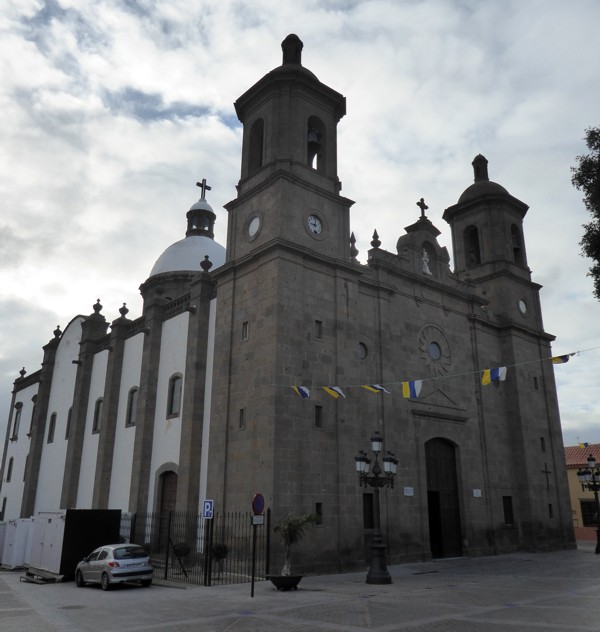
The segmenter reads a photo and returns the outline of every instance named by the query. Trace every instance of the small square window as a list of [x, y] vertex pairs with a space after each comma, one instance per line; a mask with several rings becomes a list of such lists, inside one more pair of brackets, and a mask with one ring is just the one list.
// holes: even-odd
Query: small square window
[[245, 320], [242, 324], [242, 339], [243, 341], [248, 340], [249, 336], [249, 322]]
[[316, 405], [314, 411], [314, 424], [315, 428], [323, 428], [323, 410], [322, 406]]
[[321, 339], [323, 334], [323, 324], [321, 320], [315, 320], [314, 327], [314, 335], [316, 339]]

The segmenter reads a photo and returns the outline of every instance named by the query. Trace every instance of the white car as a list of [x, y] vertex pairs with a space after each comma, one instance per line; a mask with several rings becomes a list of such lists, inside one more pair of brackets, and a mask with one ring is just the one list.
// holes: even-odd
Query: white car
[[113, 584], [135, 581], [140, 582], [142, 586], [150, 586], [153, 578], [153, 568], [148, 554], [145, 549], [136, 544], [125, 543], [106, 545], [98, 548], [76, 565], [75, 582], [77, 587], [81, 587], [89, 583], [98, 583], [103, 590], [109, 590]]

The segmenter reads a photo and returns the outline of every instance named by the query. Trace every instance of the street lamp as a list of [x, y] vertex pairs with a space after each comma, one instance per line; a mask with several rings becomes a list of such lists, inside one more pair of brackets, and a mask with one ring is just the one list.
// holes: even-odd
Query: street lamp
[[387, 452], [382, 458], [383, 466], [383, 477], [378, 458], [383, 446], [383, 439], [376, 430], [371, 438], [371, 448], [375, 456], [375, 460], [371, 474], [369, 474], [371, 461], [362, 449], [355, 458], [355, 464], [360, 486], [374, 488], [374, 526], [371, 544], [371, 565], [367, 575], [366, 584], [391, 584], [392, 580], [387, 568], [385, 560], [385, 545], [381, 534], [380, 521], [379, 489], [383, 487], [393, 488], [393, 482], [396, 474], [398, 461], [391, 452]]
[[597, 467], [596, 459], [591, 453], [587, 459], [588, 469], [578, 469], [577, 475], [583, 491], [591, 491], [594, 493], [595, 505], [595, 514], [597, 527], [596, 530], [597, 541], [595, 551], [596, 554], [600, 554], [600, 505], [598, 492], [600, 491], [600, 467]]

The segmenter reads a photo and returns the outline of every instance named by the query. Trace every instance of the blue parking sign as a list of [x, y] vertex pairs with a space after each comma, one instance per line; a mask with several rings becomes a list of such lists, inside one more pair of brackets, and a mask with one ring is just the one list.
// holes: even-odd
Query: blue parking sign
[[207, 519], [211, 519], [213, 518], [214, 506], [214, 501], [212, 500], [204, 500], [203, 505], [203, 518]]

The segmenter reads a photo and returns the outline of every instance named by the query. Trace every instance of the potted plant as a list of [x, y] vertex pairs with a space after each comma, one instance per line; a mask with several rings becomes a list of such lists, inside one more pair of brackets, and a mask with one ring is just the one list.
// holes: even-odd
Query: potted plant
[[285, 551], [284, 563], [280, 574], [267, 576], [278, 590], [285, 590], [296, 589], [302, 577], [301, 575], [292, 575], [291, 570], [291, 565], [292, 547], [304, 537], [307, 525], [317, 522], [318, 516], [314, 514], [307, 514], [300, 516], [295, 516], [291, 511], [279, 521], [274, 528], [274, 532], [278, 534]]

